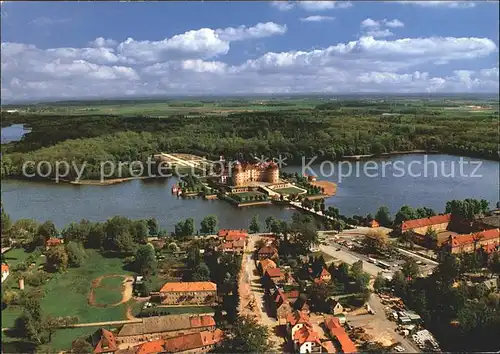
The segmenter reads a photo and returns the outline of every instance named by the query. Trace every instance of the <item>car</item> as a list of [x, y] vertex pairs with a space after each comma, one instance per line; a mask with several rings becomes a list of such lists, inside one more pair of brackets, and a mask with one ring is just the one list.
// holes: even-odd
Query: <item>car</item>
[[335, 250], [337, 251], [341, 251], [341, 248], [340, 247]]
[[394, 350], [398, 352], [404, 352], [405, 350], [403, 347], [398, 345], [399, 346], [394, 347]]

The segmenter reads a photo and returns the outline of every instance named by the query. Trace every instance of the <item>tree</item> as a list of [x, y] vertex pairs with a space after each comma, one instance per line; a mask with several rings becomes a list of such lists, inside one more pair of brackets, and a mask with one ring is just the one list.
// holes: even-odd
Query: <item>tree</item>
[[146, 276], [152, 275], [156, 272], [157, 262], [155, 253], [154, 248], [150, 243], [145, 245], [141, 245], [137, 250], [135, 256], [135, 264], [134, 262], [136, 272], [137, 272]]
[[387, 227], [391, 226], [392, 224], [391, 215], [390, 217], [389, 209], [385, 206], [381, 206], [375, 215], [375, 220], [381, 225]]
[[149, 233], [149, 229], [145, 220], [136, 220], [131, 222], [130, 229], [131, 234], [134, 242], [136, 243], [143, 244], [147, 243], [147, 241]]
[[40, 225], [38, 229], [38, 235], [42, 236], [45, 240], [57, 236], [57, 230], [54, 223], [53, 222], [49, 220]]
[[387, 234], [382, 231], [376, 231], [370, 230], [366, 235], [364, 239], [364, 244], [366, 248], [367, 248], [369, 252], [376, 252], [381, 253], [387, 250], [390, 246], [389, 240]]
[[394, 223], [397, 225], [401, 225], [404, 221], [410, 220], [417, 219], [417, 215], [415, 210], [411, 207], [407, 205], [403, 205], [400, 209], [396, 214]]
[[16, 322], [16, 326], [20, 333], [22, 333], [25, 337], [27, 339], [37, 344], [41, 344], [44, 342], [43, 329], [42, 316], [40, 303], [37, 297], [32, 296], [28, 296], [23, 303], [23, 313], [20, 317]]
[[495, 274], [500, 275], [500, 252], [498, 251], [492, 253], [488, 261], [488, 268], [492, 274]]
[[4, 240], [8, 240], [7, 244], [5, 245], [10, 246], [10, 237], [9, 232], [12, 226], [12, 223], [10, 217], [5, 211], [3, 205], [3, 203], [0, 204], [1, 214], [1, 227], [0, 229], [2, 237], [2, 243]]
[[270, 216], [266, 218], [265, 221], [267, 231], [270, 232], [272, 231], [271, 228], [277, 221], [275, 217], [274, 216]]
[[384, 277], [382, 273], [378, 273], [375, 279], [373, 286], [375, 291], [379, 292], [384, 289], [387, 285], [387, 281], [385, 277]]
[[266, 327], [258, 323], [253, 317], [247, 316], [238, 317], [233, 326], [229, 330], [221, 346], [215, 349], [214, 352], [247, 353], [261, 353], [268, 352], [270, 347], [269, 338], [269, 333]]
[[218, 220], [216, 216], [214, 215], [208, 215], [201, 221], [201, 225], [200, 232], [204, 234], [215, 234], [217, 229]]
[[392, 283], [396, 295], [400, 296], [404, 296], [406, 295], [407, 287], [407, 281], [405, 277], [402, 272], [398, 270], [393, 274]]
[[31, 244], [33, 241], [38, 231], [39, 225], [35, 220], [29, 219], [18, 219], [12, 226], [10, 230], [9, 236], [15, 239], [14, 240], [23, 244]]
[[68, 242], [70, 243], [65, 244], [66, 251], [68, 258], [68, 264], [73, 267], [80, 267], [83, 263], [83, 262], [86, 257], [86, 253], [81, 243], [72, 241]]
[[250, 234], [251, 233], [259, 233], [260, 231], [260, 225], [258, 215], [254, 215], [251, 220], [249, 227]]
[[347, 263], [343, 262], [341, 263], [340, 263], [337, 269], [337, 278], [340, 282], [345, 283], [349, 280], [349, 266]]
[[352, 264], [350, 271], [352, 277], [355, 277], [359, 274], [363, 272], [363, 261], [361, 260], [359, 260]]
[[415, 260], [412, 258], [408, 258], [402, 266], [401, 270], [403, 274], [406, 278], [411, 280], [412, 279], [416, 278], [419, 274], [420, 272], [419, 267]]
[[412, 248], [413, 248], [414, 242], [414, 236], [412, 232], [408, 231], [406, 232], [404, 232], [400, 235], [399, 236], [398, 241], [403, 244], [406, 244], [407, 247]]
[[425, 242], [427, 246], [427, 247], [431, 248], [437, 246], [437, 241], [438, 235], [436, 231], [431, 227], [429, 227], [426, 232], [425, 237]]
[[203, 262], [200, 262], [194, 269], [192, 276], [192, 281], [206, 281], [210, 280], [210, 270], [207, 265]]
[[46, 256], [47, 267], [60, 271], [66, 271], [68, 264], [68, 255], [64, 246], [60, 245], [51, 248], [47, 251]]
[[93, 353], [93, 348], [91, 344], [86, 340], [82, 338], [79, 338], [72, 342], [71, 353], [74, 354], [89, 354]]

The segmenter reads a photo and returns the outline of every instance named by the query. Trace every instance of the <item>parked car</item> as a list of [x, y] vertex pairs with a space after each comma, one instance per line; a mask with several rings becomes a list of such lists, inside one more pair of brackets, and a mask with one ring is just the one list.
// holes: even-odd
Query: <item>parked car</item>
[[397, 346], [393, 348], [395, 349], [394, 350], [397, 352], [403, 352], [406, 350], [401, 346]]

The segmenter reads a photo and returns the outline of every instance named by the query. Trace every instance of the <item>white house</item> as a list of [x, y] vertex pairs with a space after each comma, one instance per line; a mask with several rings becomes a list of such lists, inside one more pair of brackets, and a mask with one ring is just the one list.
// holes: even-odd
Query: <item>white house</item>
[[301, 353], [306, 353], [321, 352], [322, 350], [321, 342], [319, 338], [319, 334], [312, 329], [307, 326], [302, 327], [302, 328], [295, 332], [293, 338], [295, 350]]
[[5, 281], [9, 274], [9, 266], [6, 264], [2, 264], [1, 267], [1, 282], [3, 283]]

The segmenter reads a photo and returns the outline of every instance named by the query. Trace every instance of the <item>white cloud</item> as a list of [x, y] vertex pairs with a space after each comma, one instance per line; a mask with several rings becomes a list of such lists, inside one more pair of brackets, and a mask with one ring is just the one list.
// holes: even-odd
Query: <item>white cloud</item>
[[294, 8], [295, 4], [293, 2], [285, 1], [271, 1], [270, 5], [281, 11], [288, 11]]
[[303, 17], [305, 18], [300, 18], [300, 21], [305, 22], [320, 22], [331, 21], [335, 20], [335, 17], [328, 16], [314, 15], [313, 16]]
[[367, 18], [361, 22], [361, 27], [364, 28], [376, 28], [380, 27], [380, 22], [378, 21], [376, 21], [370, 18]]
[[294, 8], [296, 5], [306, 11], [312, 12], [316, 12], [328, 10], [333, 9], [343, 9], [352, 7], [352, 3], [349, 1], [345, 1], [340, 1], [271, 1], [271, 6], [276, 8], [281, 11], [288, 11]]
[[137, 41], [132, 38], [129, 38], [118, 45], [117, 50], [120, 55], [133, 61], [145, 61], [150, 62], [161, 61], [167, 58], [173, 59], [192, 58], [200, 58], [204, 59], [225, 54], [229, 51], [230, 46], [230, 42], [267, 37], [275, 35], [281, 35], [285, 33], [288, 28], [271, 22], [259, 23], [252, 27], [241, 26], [236, 28], [215, 29], [205, 28], [193, 30], [159, 41]]
[[[250, 39], [279, 33], [284, 29], [278, 25], [261, 24], [253, 27], [238, 27], [217, 30], [207, 29], [191, 31], [160, 41], [134, 41], [126, 46], [111, 39], [97, 38], [86, 48], [57, 48], [41, 49], [36, 46], [18, 43], [2, 43], [2, 99], [85, 97], [103, 97], [129, 95], [233, 93], [345, 92], [489, 92], [498, 90], [498, 66], [489, 66], [475, 70], [458, 70], [446, 72], [444, 63], [453, 63], [453, 68], [460, 68], [462, 64], [497, 53], [497, 45], [489, 38], [461, 37], [404, 38], [392, 40], [363, 36], [357, 40], [308, 51], [267, 52], [256, 58], [230, 64], [216, 56], [228, 50], [230, 41]], [[385, 21], [367, 22], [369, 31], [382, 31], [387, 29], [374, 26], [374, 22], [381, 24]], [[434, 74], [436, 67], [442, 74]], [[135, 50], [137, 55], [129, 54]]]
[[380, 38], [392, 36], [395, 34], [390, 31], [391, 30], [385, 29], [373, 29], [375, 30], [370, 30], [366, 32], [366, 35], [375, 38]]
[[361, 22], [360, 26], [363, 31], [363, 35], [372, 37], [376, 38], [380, 38], [387, 37], [394, 35], [389, 29], [383, 27], [395, 28], [400, 27], [404, 27], [404, 23], [397, 19], [390, 20], [384, 19], [380, 21], [375, 20], [368, 18]]
[[476, 6], [476, 3], [470, 0], [466, 1], [399, 1], [399, 3], [406, 4], [410, 4], [423, 7], [432, 7], [455, 8], [472, 8]]
[[397, 19], [394, 19], [389, 21], [385, 19], [384, 18], [384, 22], [385, 26], [392, 28], [395, 28], [404, 27], [404, 23], [401, 21]]

